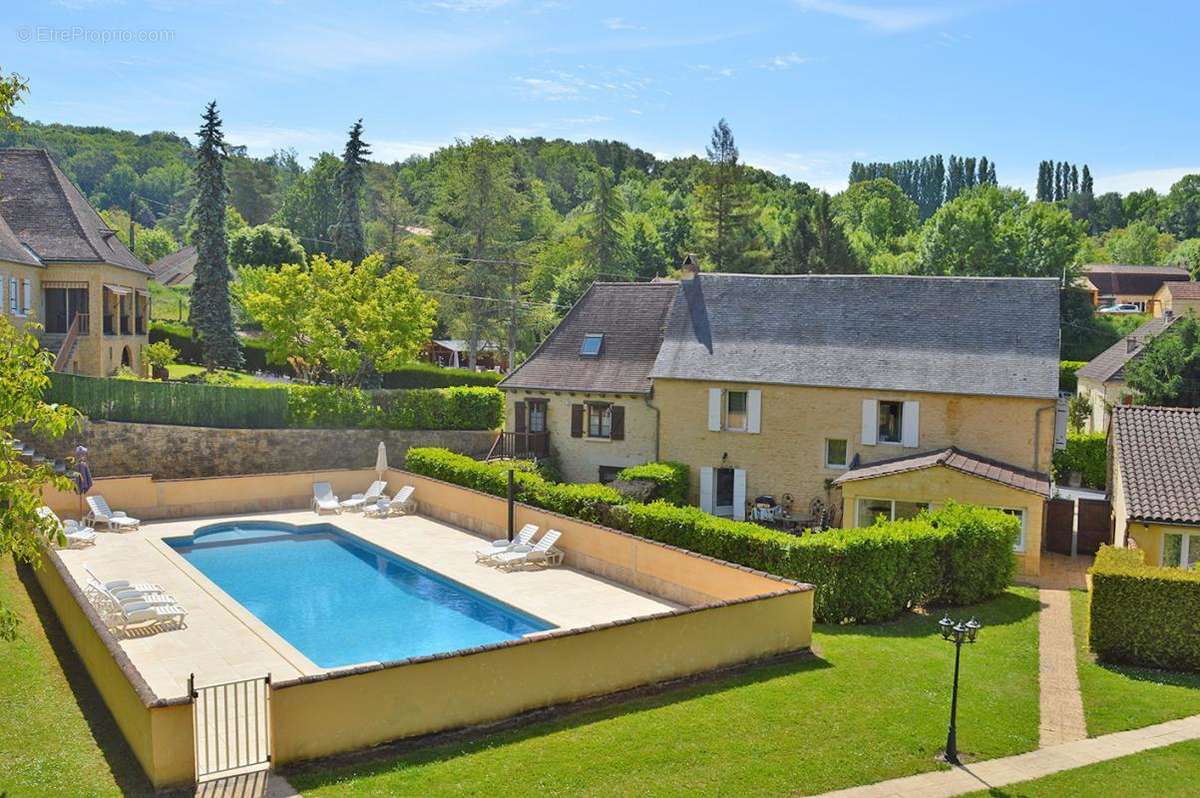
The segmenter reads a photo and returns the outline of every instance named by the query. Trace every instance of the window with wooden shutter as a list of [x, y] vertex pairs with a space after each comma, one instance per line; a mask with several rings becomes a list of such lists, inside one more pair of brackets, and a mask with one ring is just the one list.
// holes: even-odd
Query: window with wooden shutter
[[572, 404], [571, 409], [571, 437], [578, 438], [583, 436], [584, 413], [585, 409], [583, 404]]
[[708, 415], [708, 431], [720, 431], [722, 420], [722, 390], [718, 388], [709, 388]]
[[526, 430], [526, 405], [524, 401], [516, 401], [514, 404], [514, 431], [518, 433], [524, 433]]
[[902, 403], [901, 426], [901, 444], [907, 448], [919, 448], [919, 401], [906, 401]]
[[876, 445], [878, 432], [878, 404], [877, 400], [871, 399], [863, 399], [862, 404], [862, 444], [871, 446]]
[[751, 390], [747, 392], [748, 396], [747, 419], [747, 432], [756, 434], [761, 432], [761, 416], [762, 394], [762, 390]]
[[620, 405], [613, 405], [611, 408], [611, 425], [610, 436], [612, 440], [623, 440], [625, 436], [625, 428], [624, 407]]
[[706, 466], [700, 469], [700, 506], [703, 511], [710, 513], [714, 513], [714, 468]]

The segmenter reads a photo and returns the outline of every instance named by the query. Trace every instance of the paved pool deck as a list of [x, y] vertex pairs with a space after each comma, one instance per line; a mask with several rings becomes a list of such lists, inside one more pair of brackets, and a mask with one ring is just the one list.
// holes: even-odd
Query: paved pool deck
[[317, 515], [310, 511], [289, 511], [144, 523], [139, 530], [126, 533], [99, 533], [95, 547], [60, 551], [63, 563], [82, 589], [86, 582], [85, 563], [101, 579], [159, 583], [189, 611], [184, 628], [150, 628], [118, 636], [122, 648], [159, 699], [184, 697], [189, 674], [194, 672], [200, 685], [271, 674], [275, 681], [329, 672], [312, 662], [172, 550], [162, 539], [190, 535], [196, 528], [219, 522], [246, 519], [281, 521], [299, 525], [328, 522], [353, 535], [563, 628], [578, 628], [678, 609], [680, 605], [589, 574], [563, 567], [506, 572], [476, 564], [473, 552], [485, 539], [457, 527], [417, 515], [378, 519], [351, 513]]

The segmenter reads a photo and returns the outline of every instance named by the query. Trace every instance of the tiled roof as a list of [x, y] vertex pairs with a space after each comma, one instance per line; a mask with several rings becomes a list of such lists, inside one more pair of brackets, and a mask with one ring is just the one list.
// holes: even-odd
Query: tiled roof
[[908, 391], [1049, 398], [1057, 397], [1059, 344], [1059, 285], [1055, 279], [831, 275], [764, 276], [705, 273], [681, 283], [652, 377]]
[[193, 276], [198, 254], [195, 246], [189, 245], [177, 250], [152, 263], [150, 267], [156, 281], [165, 286], [175, 285]]
[[[1077, 378], [1086, 378], [1101, 383], [1124, 380], [1124, 366], [1141, 352], [1148, 340], [1158, 334], [1172, 322], [1162, 318], [1156, 318], [1148, 321], [1078, 369], [1076, 373]], [[1137, 347], [1131, 352], [1128, 342], [1129, 338], [1137, 342]]]
[[1200, 524], [1200, 408], [1176, 408], [1133, 406], [1114, 407], [1110, 433], [1116, 464], [1120, 471], [1127, 516], [1132, 520]]
[[905, 456], [863, 465], [846, 472], [833, 481], [835, 485], [847, 482], [882, 477], [939, 466], [1046, 497], [1050, 496], [1050, 483], [1047, 476], [952, 448]]
[[59, 169], [44, 149], [0, 149], [0, 214], [18, 240], [44, 262], [104, 263], [148, 274], [150, 269], [139, 261], [107, 226], [79, 191]]
[[[667, 316], [678, 286], [672, 282], [640, 283], [597, 283], [593, 284], [528, 360], [500, 383], [500, 388], [512, 388], [641, 394], [648, 394], [652, 388], [649, 373], [659, 349]], [[594, 358], [579, 353], [586, 334], [604, 335], [599, 355]]]
[[[37, 266], [42, 264], [32, 253], [28, 248], [24, 246], [12, 231], [0, 215], [0, 261]], [[0, 175], [0, 181], [4, 177]]]
[[1167, 290], [1174, 299], [1200, 299], [1200, 282], [1187, 281], [1189, 282], [1170, 282], [1166, 284]]
[[1096, 289], [1102, 295], [1128, 294], [1139, 295], [1153, 295], [1165, 281], [1186, 281], [1190, 279], [1188, 271], [1181, 267], [1125, 264], [1087, 264], [1082, 267], [1082, 274]]

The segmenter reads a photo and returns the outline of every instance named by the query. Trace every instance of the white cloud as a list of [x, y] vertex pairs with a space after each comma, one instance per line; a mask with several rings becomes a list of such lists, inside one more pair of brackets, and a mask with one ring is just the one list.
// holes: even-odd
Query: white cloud
[[794, 180], [800, 181], [832, 193], [846, 189], [849, 164], [854, 160], [861, 160], [864, 156], [862, 152], [816, 150], [804, 152], [774, 152], [754, 151], [744, 152], [744, 161], [749, 164], [779, 174], [784, 174]]
[[507, 4], [509, 0], [426, 0], [414, 4], [419, 10], [434, 11], [450, 11], [460, 13], [464, 13], [484, 11], [490, 11]]
[[295, 73], [394, 65], [416, 65], [420, 66], [455, 61], [494, 48], [502, 43], [503, 38], [499, 32], [451, 32], [410, 27], [400, 31], [382, 28], [367, 30], [352, 26], [335, 27], [331, 25], [299, 25], [280, 31], [279, 35], [268, 40], [256, 42], [246, 55], [258, 62], [265, 73], [274, 73], [282, 70]]
[[899, 33], [926, 27], [945, 22], [968, 11], [970, 9], [933, 6], [900, 6], [846, 3], [839, 0], [793, 0], [802, 9], [832, 15], [859, 22], [884, 33]]
[[732, 78], [735, 74], [735, 70], [730, 67], [721, 67], [705, 64], [696, 64], [689, 67], [694, 71], [707, 75], [707, 80], [717, 80], [723, 78]]
[[632, 31], [642, 31], [647, 30], [646, 26], [631, 23], [621, 17], [613, 17], [603, 20], [604, 27], [610, 30], [617, 31], [621, 31], [625, 30]]
[[809, 58], [802, 56], [795, 52], [778, 55], [764, 62], [760, 66], [763, 68], [774, 70], [783, 70], [810, 62]]
[[[339, 152], [344, 144], [346, 135], [345, 131], [310, 128], [296, 128], [272, 126], [252, 126], [227, 129], [226, 137], [230, 144], [245, 146], [249, 154], [260, 157], [268, 155], [277, 149], [294, 148], [304, 157], [314, 156], [323, 151]], [[382, 162], [401, 161], [415, 154], [427, 155], [443, 144], [372, 138], [367, 129], [365, 137], [372, 151], [371, 159]]]
[[1190, 174], [1200, 174], [1200, 166], [1176, 167], [1136, 170], [1108, 175], [1097, 174], [1094, 178], [1094, 192], [1098, 194], [1115, 191], [1123, 194], [1148, 188], [1152, 188], [1161, 193], [1168, 191], [1172, 185], [1183, 177]]
[[522, 77], [517, 80], [525, 87], [527, 92], [534, 98], [553, 101], [570, 100], [576, 99], [579, 94], [579, 87], [563, 80], [555, 79]]

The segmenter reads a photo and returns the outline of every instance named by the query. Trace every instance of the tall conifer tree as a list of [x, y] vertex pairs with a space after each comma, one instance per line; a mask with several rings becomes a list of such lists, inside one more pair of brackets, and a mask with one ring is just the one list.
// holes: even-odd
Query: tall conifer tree
[[352, 127], [343, 153], [341, 167], [337, 176], [337, 185], [339, 196], [338, 218], [329, 232], [334, 243], [333, 258], [357, 264], [366, 256], [366, 249], [361, 210], [361, 201], [364, 183], [364, 166], [370, 151], [368, 145], [361, 138], [363, 128], [361, 118]]
[[195, 279], [190, 292], [190, 319], [201, 345], [202, 356], [206, 369], [240, 367], [243, 360], [240, 342], [234, 329], [229, 292], [230, 271], [228, 263], [228, 244], [226, 230], [226, 209], [228, 190], [224, 170], [227, 153], [216, 102], [212, 101], [206, 108], [197, 146], [194, 179], [196, 191], [193, 240], [198, 256], [194, 271]]

